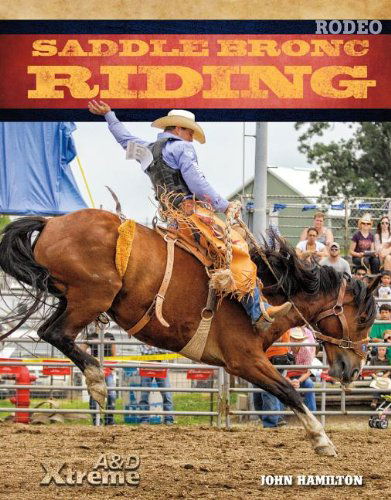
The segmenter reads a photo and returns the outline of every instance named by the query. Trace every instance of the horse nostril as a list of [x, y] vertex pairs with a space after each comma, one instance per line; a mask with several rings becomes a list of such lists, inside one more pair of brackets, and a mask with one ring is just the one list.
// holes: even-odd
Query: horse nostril
[[352, 378], [352, 380], [356, 380], [357, 379], [359, 375], [359, 371], [358, 369], [354, 369], [351, 376]]

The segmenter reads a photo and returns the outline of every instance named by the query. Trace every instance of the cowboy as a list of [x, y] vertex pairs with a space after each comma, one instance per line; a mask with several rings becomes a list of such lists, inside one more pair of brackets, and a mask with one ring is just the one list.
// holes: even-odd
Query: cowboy
[[[108, 104], [101, 101], [92, 100], [88, 104], [89, 111], [94, 114], [104, 116], [110, 131], [121, 146], [126, 149], [129, 141], [148, 147], [151, 151], [154, 160], [145, 170], [151, 181], [158, 199], [162, 188], [167, 192], [177, 193], [176, 202], [180, 203], [188, 199], [195, 199], [208, 202], [213, 208], [215, 212], [227, 213], [234, 205], [218, 194], [208, 182], [198, 166], [196, 152], [192, 144], [193, 138], [201, 144], [205, 144], [205, 135], [201, 127], [195, 120], [195, 114], [185, 110], [172, 110], [165, 116], [154, 121], [151, 126], [164, 130], [157, 135], [157, 140], [154, 144], [132, 135], [118, 119]], [[269, 328], [274, 319], [286, 315], [292, 307], [291, 303], [287, 302], [279, 306], [271, 306], [264, 302], [261, 308], [259, 288], [255, 287], [253, 294], [247, 295], [240, 301], [259, 332], [264, 332]]]

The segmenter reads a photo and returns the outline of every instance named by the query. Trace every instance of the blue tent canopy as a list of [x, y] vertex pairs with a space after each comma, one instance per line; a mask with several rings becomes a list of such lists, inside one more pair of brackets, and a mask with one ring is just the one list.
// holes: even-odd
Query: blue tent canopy
[[80, 193], [69, 164], [77, 154], [72, 134], [76, 127], [73, 122], [1, 122], [0, 127], [0, 214], [31, 215], [60, 215], [87, 207]]

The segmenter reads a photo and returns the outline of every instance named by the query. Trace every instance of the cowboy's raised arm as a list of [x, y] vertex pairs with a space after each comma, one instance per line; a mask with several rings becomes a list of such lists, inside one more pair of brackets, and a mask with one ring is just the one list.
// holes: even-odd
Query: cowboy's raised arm
[[108, 124], [110, 132], [111, 132], [118, 143], [125, 149], [126, 149], [129, 141], [146, 146], [150, 143], [138, 137], [132, 135], [129, 131], [118, 119], [108, 104], [101, 101], [98, 102], [94, 100], [88, 103], [88, 107], [90, 112], [94, 114], [103, 116]]
[[208, 182], [199, 167], [195, 150], [191, 143], [187, 143], [182, 141], [178, 141], [175, 145], [178, 150], [178, 154], [177, 158], [180, 171], [190, 191], [199, 199], [209, 202], [217, 212], [225, 212], [229, 204], [228, 200], [220, 196]]

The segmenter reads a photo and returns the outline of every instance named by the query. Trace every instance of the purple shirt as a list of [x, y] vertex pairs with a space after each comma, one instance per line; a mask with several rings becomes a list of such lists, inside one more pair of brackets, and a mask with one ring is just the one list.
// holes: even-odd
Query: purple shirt
[[[171, 168], [180, 170], [181, 174], [191, 193], [193, 193], [197, 199], [209, 202], [217, 212], [225, 212], [228, 206], [229, 202], [218, 194], [208, 182], [199, 167], [195, 150], [191, 142], [186, 141], [168, 132], [158, 133], [157, 140], [172, 137], [178, 140], [166, 142], [162, 152], [163, 159]], [[152, 143], [132, 135], [128, 130], [117, 118], [114, 112], [110, 110], [105, 116], [109, 129], [119, 144], [125, 149], [129, 141], [145, 146], [147, 146]]]
[[357, 231], [352, 237], [352, 242], [353, 240], [356, 244], [356, 245], [353, 251], [358, 253], [368, 251], [372, 250], [371, 249], [372, 244], [374, 241], [374, 237], [372, 233], [369, 233], [367, 237], [364, 237], [361, 231]]

